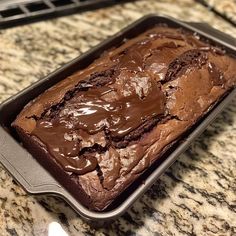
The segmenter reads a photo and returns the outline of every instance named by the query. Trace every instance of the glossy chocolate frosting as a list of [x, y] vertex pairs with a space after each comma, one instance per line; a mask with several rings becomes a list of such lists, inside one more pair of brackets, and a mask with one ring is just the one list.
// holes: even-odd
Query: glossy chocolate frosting
[[[91, 88], [87, 91], [78, 93], [59, 111], [58, 116], [48, 120], [40, 119], [32, 134], [36, 136], [47, 145], [48, 150], [67, 171], [72, 171], [81, 174], [94, 170], [97, 163], [96, 158], [80, 155], [81, 151], [81, 146], [77, 134], [77, 130], [83, 130], [89, 134], [94, 134], [103, 130], [112, 136], [119, 137], [123, 137], [139, 126], [145, 121], [157, 116], [163, 115], [165, 111], [164, 108], [165, 98], [163, 93], [157, 83], [153, 83], [150, 92], [143, 98], [135, 93], [128, 96], [124, 96], [118, 100], [112, 101], [106, 101], [103, 97], [110, 92], [115, 91], [112, 88], [104, 86], [103, 87]], [[83, 139], [83, 135], [79, 136]]]

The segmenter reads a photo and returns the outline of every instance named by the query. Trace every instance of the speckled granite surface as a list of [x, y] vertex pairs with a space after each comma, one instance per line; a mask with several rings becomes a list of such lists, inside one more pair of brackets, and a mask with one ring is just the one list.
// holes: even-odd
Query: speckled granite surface
[[[57, 235], [143, 235], [199, 235], [203, 236], [220, 235], [227, 235], [232, 236], [236, 235], [236, 113], [236, 98], [219, 117], [191, 147], [156, 183], [126, 214], [105, 228], [97, 230], [85, 222], [61, 200], [53, 197], [43, 196], [31, 196], [27, 194], [18, 186], [14, 182], [4, 169], [0, 167], [0, 236], [11, 235]], [[161, 1], [147, 0], [142, 1], [76, 15], [6, 30], [0, 32], [0, 102], [14, 94], [74, 57], [85, 51], [89, 48], [134, 20], [147, 13], [156, 13], [167, 14], [180, 19], [191, 21], [205, 21], [217, 28], [232, 35], [236, 35], [236, 29], [207, 11], [204, 7], [189, 0], [178, 1], [170, 0]]]

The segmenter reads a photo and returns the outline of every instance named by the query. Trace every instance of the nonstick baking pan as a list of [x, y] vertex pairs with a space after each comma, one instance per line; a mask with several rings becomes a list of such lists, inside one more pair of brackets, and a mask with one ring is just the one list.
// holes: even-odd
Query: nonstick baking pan
[[124, 213], [160, 176], [189, 146], [205, 129], [215, 118], [236, 94], [236, 88], [229, 93], [202, 119], [166, 154], [156, 162], [137, 180], [126, 190], [117, 199], [105, 212], [97, 212], [91, 211], [86, 208], [69, 193], [58, 181], [35, 160], [27, 150], [23, 148], [10, 124], [16, 117], [16, 116], [28, 102], [59, 81], [70, 75], [74, 72], [87, 66], [97, 58], [105, 51], [121, 43], [124, 39], [131, 38], [160, 23], [164, 23], [172, 27], [183, 28], [198, 33], [203, 40], [207, 40], [225, 49], [227, 53], [236, 55], [236, 41], [231, 37], [223, 33], [212, 28], [208, 25], [203, 23], [192, 23], [182, 22], [169, 17], [165, 17], [156, 15], [149, 15], [140, 19], [84, 54], [32, 85], [6, 101], [0, 107], [0, 161], [5, 168], [26, 191], [33, 194], [53, 194], [62, 198], [76, 211], [84, 218], [98, 222], [114, 219]]

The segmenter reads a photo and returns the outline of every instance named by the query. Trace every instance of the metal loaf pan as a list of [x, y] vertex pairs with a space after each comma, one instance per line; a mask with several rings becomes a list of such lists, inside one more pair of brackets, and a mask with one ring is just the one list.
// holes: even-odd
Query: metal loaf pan
[[236, 89], [233, 90], [218, 103], [193, 129], [176, 145], [171, 149], [165, 157], [159, 160], [152, 166], [121, 195], [113, 206], [103, 212], [94, 212], [87, 209], [78, 201], [56, 180], [42, 167], [20, 143], [10, 125], [17, 115], [28, 102], [56, 83], [77, 70], [87, 66], [104, 51], [121, 43], [124, 39], [131, 38], [160, 23], [164, 23], [172, 27], [183, 28], [198, 33], [202, 38], [207, 40], [224, 48], [228, 53], [236, 55], [236, 40], [210, 27], [209, 25], [201, 23], [192, 23], [182, 22], [169, 17], [165, 17], [156, 15], [149, 15], [140, 19], [84, 54], [32, 85], [6, 101], [0, 107], [0, 161], [5, 168], [26, 191], [33, 194], [54, 194], [64, 199], [73, 209], [79, 213], [83, 218], [98, 222], [110, 220], [114, 219], [124, 213], [164, 172], [189, 146], [205, 129], [231, 100], [236, 94]]

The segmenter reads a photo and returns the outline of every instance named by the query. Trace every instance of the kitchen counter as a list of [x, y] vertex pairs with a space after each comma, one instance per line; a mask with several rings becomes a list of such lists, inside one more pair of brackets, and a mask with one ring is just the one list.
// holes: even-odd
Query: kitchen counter
[[[47, 235], [63, 236], [68, 235], [76, 236], [83, 235], [180, 235], [223, 235], [236, 236], [236, 230], [236, 98], [215, 121], [167, 171], [156, 183], [127, 213], [105, 228], [95, 229], [80, 218], [63, 200], [50, 196], [37, 196], [29, 195], [17, 185], [0, 165], [0, 236], [11, 235], [15, 236], [30, 235], [42, 236]], [[236, 35], [236, 29], [200, 5], [191, 0], [184, 0], [180, 1], [168, 0], [157, 1], [153, 0], [143, 0], [119, 5], [107, 8], [46, 21], [0, 31], [0, 102], [21, 90], [42, 77], [90, 48], [141, 16], [150, 13], [157, 13], [169, 15], [187, 21], [205, 21], [216, 28], [232, 35]]]

